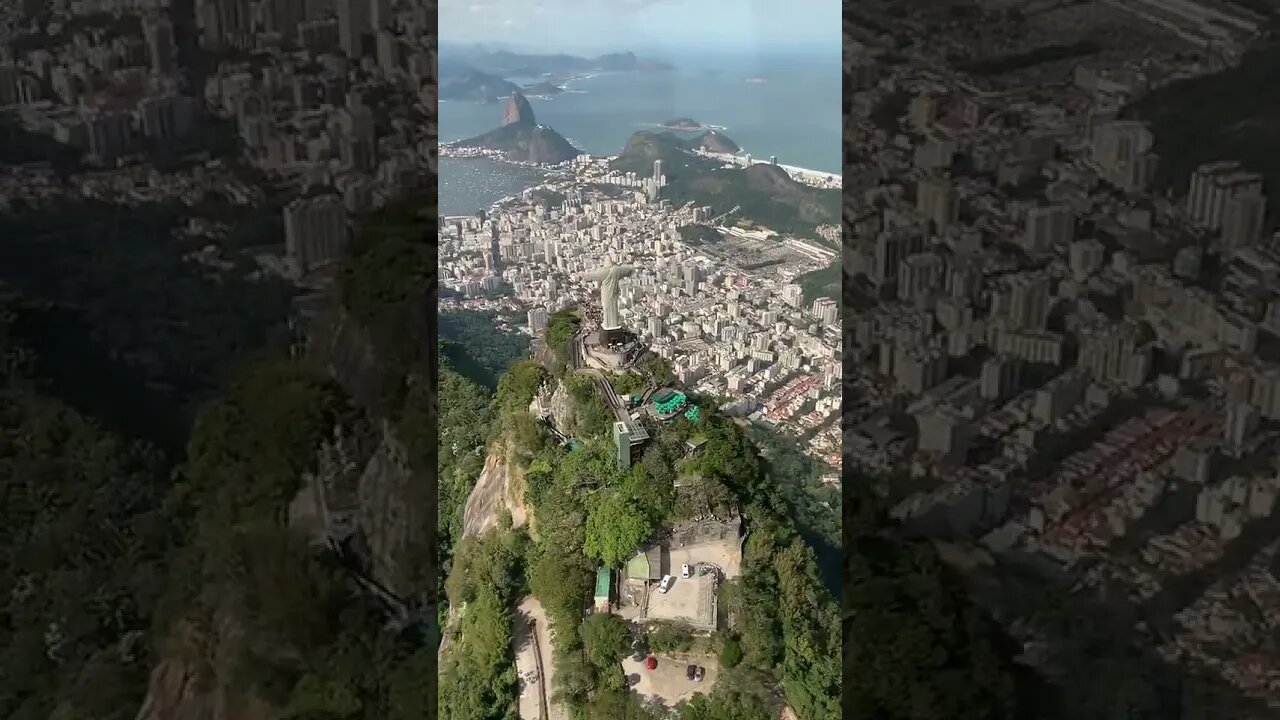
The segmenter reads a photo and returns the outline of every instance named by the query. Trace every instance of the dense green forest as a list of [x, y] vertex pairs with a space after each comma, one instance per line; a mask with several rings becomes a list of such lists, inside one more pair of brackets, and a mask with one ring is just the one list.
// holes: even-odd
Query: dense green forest
[[[457, 718], [505, 718], [516, 705], [509, 646], [511, 605], [517, 596], [531, 591], [545, 609], [555, 638], [556, 694], [579, 718], [660, 718], [627, 690], [619, 661], [627, 651], [626, 624], [610, 615], [585, 616], [597, 566], [619, 567], [663, 528], [695, 516], [743, 514], [750, 529], [744, 576], [727, 584], [723, 602], [738, 622], [710, 640], [726, 668], [711, 697], [699, 697], [680, 708], [684, 720], [771, 718], [782, 694], [804, 720], [836, 718], [839, 682], [836, 602], [821, 585], [813, 553], [790, 518], [793, 508], [740, 426], [712, 412], [696, 424], [684, 419], [657, 429], [640, 461], [627, 471], [618, 470], [607, 432], [611, 415], [585, 376], [562, 375], [574, 406], [576, 446], [571, 451], [554, 442], [526, 410], [531, 398], [552, 375], [534, 360], [520, 360], [502, 378], [486, 414], [479, 413], [477, 386], [455, 376], [440, 388], [442, 419], [454, 412], [488, 425], [490, 437], [503, 439], [524, 469], [524, 489], [537, 531], [533, 540], [521, 529], [465, 541], [455, 551], [448, 595], [450, 603], [465, 608], [459, 630], [465, 650], [452, 647], [440, 688], [441, 713]], [[561, 357], [554, 370], [560, 371], [578, 322], [575, 313], [566, 310], [552, 319], [546, 344]], [[472, 452], [452, 465], [458, 479], [451, 493], [470, 487], [482, 459]], [[651, 635], [651, 645], [684, 646], [694, 640], [671, 627]], [[685, 442], [697, 434], [707, 438], [699, 455], [686, 457]], [[488, 630], [467, 639], [475, 612], [483, 613]], [[462, 446], [480, 447], [483, 443], [467, 428]], [[455, 493], [451, 514], [456, 518], [466, 497]], [[495, 600], [506, 606], [508, 617], [495, 614]], [[651, 364], [656, 373], [670, 372], [663, 363]]]
[[174, 495], [174, 513], [185, 520], [189, 535], [179, 552], [155, 626], [161, 632], [225, 638], [229, 626], [240, 631], [215, 659], [220, 676], [233, 682], [232, 696], [251, 696], [282, 710], [285, 717], [322, 717], [354, 720], [421, 717], [430, 705], [430, 670], [435, 651], [412, 633], [387, 633], [384, 609], [356, 588], [343, 564], [331, 552], [318, 552], [307, 537], [287, 524], [287, 507], [298, 491], [303, 473], [313, 465], [320, 441], [331, 435], [333, 425], [356, 412], [333, 382], [298, 362], [278, 361], [254, 367], [235, 380], [225, 395], [202, 411], [191, 440], [182, 479]]
[[247, 266], [217, 277], [182, 256], [197, 247], [174, 240], [169, 231], [181, 221], [180, 207], [164, 207], [135, 212], [105, 203], [82, 201], [15, 215], [0, 214], [0, 291], [8, 292], [15, 317], [11, 332], [36, 354], [35, 375], [56, 389], [56, 395], [76, 410], [126, 434], [151, 440], [168, 453], [179, 454], [197, 408], [226, 381], [234, 367], [268, 348], [283, 348], [287, 340], [284, 325], [290, 291], [282, 282], [251, 276]]
[[841, 287], [843, 279], [843, 267], [839, 257], [827, 266], [801, 275], [795, 280], [801, 287], [803, 294], [803, 301], [806, 308], [816, 299], [824, 297], [836, 300], [840, 297]]
[[[231, 713], [246, 702], [279, 718], [416, 718], [428, 715], [434, 693], [435, 649], [415, 626], [388, 633], [386, 609], [356, 589], [347, 563], [289, 527], [287, 511], [323, 437], [358, 412], [338, 386], [303, 360], [286, 360], [288, 287], [253, 275], [248, 265], [220, 276], [182, 259], [188, 248], [168, 235], [179, 214], [175, 208], [126, 213], [109, 204], [83, 202], [46, 211], [26, 209], [0, 219], [0, 484], [0, 718], [91, 720], [136, 718], [153, 668], [186, 663], [192, 680], [183, 703], [225, 702]], [[355, 249], [343, 280], [347, 299], [375, 331], [384, 314], [400, 314], [391, 323], [424, 316], [423, 288], [436, 259], [423, 251], [424, 216], [400, 208], [382, 215]], [[400, 332], [387, 363], [403, 376], [386, 384], [385, 397], [400, 400], [394, 417], [414, 455], [434, 463], [433, 385], [405, 381], [434, 359], [411, 345], [433, 329], [423, 324], [424, 333]], [[432, 557], [425, 554], [422, 572], [434, 580]]]
[[[437, 462], [438, 494], [438, 541], [441, 583], [450, 574], [454, 550], [462, 528], [462, 514], [466, 499], [483, 468], [491, 424], [495, 411], [493, 404], [499, 380], [516, 360], [527, 356], [529, 343], [525, 336], [495, 332], [489, 314], [469, 311], [443, 313], [440, 317], [439, 341], [441, 357], [438, 376], [439, 434]], [[440, 608], [442, 622], [447, 606], [442, 602]]]
[[167, 552], [177, 536], [177, 527], [162, 509], [168, 481], [164, 460], [153, 448], [109, 432], [54, 397], [40, 393], [30, 382], [13, 374], [16, 351], [0, 332], [0, 342], [9, 366], [0, 387], [0, 717], [14, 719], [59, 717], [109, 720], [134, 718], [153, 659], [148, 637], [151, 615], [166, 587]]
[[496, 332], [495, 327], [497, 318], [494, 313], [469, 310], [451, 310], [440, 314], [438, 332], [441, 356], [449, 361], [455, 370], [471, 380], [496, 391], [498, 379], [514, 362], [529, 355], [530, 343], [528, 336], [512, 332]]
[[894, 720], [1011, 720], [1027, 717], [1026, 703], [1019, 698], [1019, 669], [1012, 660], [1017, 650], [998, 625], [970, 599], [966, 590], [927, 542], [907, 539], [885, 518], [865, 476], [845, 475], [845, 577], [843, 609], [845, 716]]

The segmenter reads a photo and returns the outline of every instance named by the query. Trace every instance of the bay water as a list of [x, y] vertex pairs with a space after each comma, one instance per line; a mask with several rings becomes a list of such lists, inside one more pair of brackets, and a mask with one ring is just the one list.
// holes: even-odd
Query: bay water
[[[721, 131], [758, 159], [777, 155], [778, 163], [838, 174], [841, 169], [841, 71], [839, 59], [751, 57], [688, 57], [672, 59], [676, 69], [669, 72], [603, 73], [570, 81], [565, 92], [551, 98], [529, 98], [538, 122], [556, 130], [582, 151], [598, 155], [617, 155], [635, 131], [660, 129], [659, 124], [677, 118], [690, 118]], [[486, 159], [440, 158], [439, 209], [444, 215], [472, 214], [503, 198], [537, 184], [543, 174], [537, 170]], [[481, 134], [500, 125], [504, 104], [448, 101], [439, 103], [440, 143], [445, 144]], [[535, 78], [508, 78], [520, 86], [534, 82]]]

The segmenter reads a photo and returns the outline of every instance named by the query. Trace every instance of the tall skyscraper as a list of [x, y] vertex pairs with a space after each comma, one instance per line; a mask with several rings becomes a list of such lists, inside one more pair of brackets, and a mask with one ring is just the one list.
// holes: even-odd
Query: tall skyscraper
[[546, 310], [540, 307], [529, 310], [527, 314], [528, 324], [530, 331], [537, 333], [541, 331], [547, 327], [549, 319]]
[[363, 56], [363, 37], [372, 30], [371, 18], [372, 10], [370, 0], [336, 0], [339, 34], [339, 47], [349, 59], [357, 59]]
[[921, 180], [917, 189], [917, 210], [941, 235], [958, 219], [959, 204], [956, 191], [948, 180], [936, 177], [928, 177]]
[[170, 22], [163, 18], [149, 18], [144, 24], [144, 33], [148, 50], [149, 60], [152, 71], [160, 75], [170, 75], [174, 70], [175, 65], [173, 28]]
[[394, 24], [394, 18], [392, 14], [392, 4], [391, 0], [370, 0], [371, 4], [371, 27], [375, 30], [391, 29]]
[[496, 220], [490, 223], [491, 232], [489, 253], [487, 257], [490, 273], [494, 276], [501, 277], [502, 271], [498, 224]]
[[942, 258], [932, 253], [923, 253], [910, 256], [899, 267], [898, 288], [898, 296], [900, 300], [911, 302], [925, 299], [941, 287], [944, 268]]
[[284, 209], [287, 254], [297, 273], [305, 273], [314, 267], [341, 258], [347, 242], [346, 212], [341, 197], [334, 195], [325, 195], [306, 199], [299, 199], [288, 204]]
[[199, 7], [204, 44], [212, 50], [223, 50], [228, 48], [245, 49], [253, 46], [253, 26], [252, 9], [248, 0], [209, 0]]
[[1151, 345], [1143, 340], [1138, 326], [1132, 322], [1126, 322], [1117, 325], [1080, 331], [1080, 349], [1078, 365], [1099, 380], [1118, 384], [1124, 387], [1137, 387], [1145, 381], [1151, 367]]
[[1074, 239], [1075, 217], [1070, 208], [1059, 204], [1030, 209], [1027, 216], [1023, 247], [1029, 254], [1043, 254], [1057, 245], [1070, 243]]
[[783, 300], [793, 307], [800, 308], [803, 301], [803, 291], [800, 285], [792, 283], [783, 287]]
[[143, 133], [148, 137], [164, 142], [169, 142], [182, 138], [190, 132], [196, 105], [191, 99], [183, 96], [161, 96], [148, 98], [140, 102], [138, 108], [141, 116]]
[[1245, 172], [1239, 162], [1232, 161], [1202, 164], [1192, 175], [1187, 201], [1187, 213], [1192, 221], [1211, 230], [1223, 229], [1227, 202], [1236, 196], [1262, 195], [1262, 175]]
[[1222, 229], [1222, 239], [1224, 247], [1233, 249], [1250, 246], [1259, 241], [1264, 229], [1266, 210], [1266, 199], [1264, 195], [1251, 193], [1231, 197], [1225, 202]]
[[697, 264], [690, 263], [684, 266], [683, 278], [686, 292], [690, 295], [696, 294], [702, 277], [701, 270]]
[[1158, 157], [1150, 152], [1156, 139], [1144, 123], [1133, 121], [1112, 121], [1103, 123], [1093, 130], [1091, 140], [1091, 155], [1107, 179], [1115, 185], [1129, 192], [1142, 192], [1151, 185], [1158, 162]]
[[833, 299], [823, 297], [815, 299], [811, 306], [810, 312], [824, 324], [833, 324], [837, 321], [839, 314], [839, 309], [837, 304]]
[[19, 81], [22, 76], [21, 70], [16, 65], [4, 64], [0, 66], [0, 107], [7, 107], [19, 103]]
[[299, 41], [299, 27], [308, 20], [306, 0], [263, 0], [260, 8], [263, 28], [265, 32], [278, 34], [294, 42]]
[[1242, 402], [1228, 406], [1224, 426], [1224, 452], [1230, 456], [1238, 457], [1242, 455], [1249, 437], [1257, 427], [1259, 413], [1252, 405]]
[[1106, 257], [1106, 250], [1104, 245], [1096, 239], [1086, 239], [1071, 243], [1069, 254], [1069, 264], [1074, 280], [1083, 281], [1104, 265]]
[[1039, 274], [1021, 275], [1014, 278], [1011, 284], [1010, 310], [1009, 314], [1013, 330], [1043, 330], [1049, 314], [1051, 297], [1049, 277]]

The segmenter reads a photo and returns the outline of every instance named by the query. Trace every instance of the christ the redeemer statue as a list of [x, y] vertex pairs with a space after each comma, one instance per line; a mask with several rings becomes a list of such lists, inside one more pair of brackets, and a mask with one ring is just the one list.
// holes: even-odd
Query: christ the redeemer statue
[[589, 280], [599, 280], [601, 284], [602, 329], [606, 331], [618, 330], [622, 328], [618, 303], [619, 296], [618, 283], [620, 278], [631, 275], [634, 270], [632, 266], [620, 266], [614, 265], [586, 274], [585, 278]]

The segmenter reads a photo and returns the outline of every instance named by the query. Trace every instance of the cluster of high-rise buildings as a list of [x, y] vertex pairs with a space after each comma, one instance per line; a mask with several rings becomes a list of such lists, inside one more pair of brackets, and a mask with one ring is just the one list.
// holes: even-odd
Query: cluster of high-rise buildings
[[[1205, 163], [1164, 191], [1159, 140], [1152, 127], [1119, 112], [1157, 82], [1151, 61], [1062, 69], [1065, 81], [1054, 85], [981, 82], [934, 61], [926, 41], [892, 63], [870, 31], [854, 71], [856, 161], [844, 180], [856, 200], [845, 266], [865, 301], [844, 329], [856, 397], [848, 431], [846, 461], [886, 479], [878, 487], [903, 523], [1002, 561], [1007, 553], [1030, 553], [1078, 578], [1080, 593], [1119, 583], [1140, 603], [1193, 573], [1212, 572], [1230, 552], [1249, 556], [1277, 538], [1272, 519], [1280, 485], [1280, 438], [1270, 420], [1280, 407], [1280, 238], [1267, 206], [1268, 179], [1250, 169], [1248, 156]], [[1240, 629], [1249, 642], [1234, 649], [1212, 643], [1212, 616], [1232, 606], [1225, 597], [1205, 595], [1168, 618], [1175, 630], [1161, 652], [1212, 670], [1255, 697], [1280, 708], [1280, 651], [1262, 639], [1273, 626], [1252, 618]], [[1220, 584], [1270, 592], [1280, 588], [1280, 565], [1263, 563], [1247, 583], [1224, 565]], [[962, 38], [938, 39], [938, 52], [954, 52]], [[1085, 8], [1045, 10], [1078, 20]]]
[[[39, 187], [41, 199], [89, 194], [88, 185], [100, 186], [113, 173], [126, 185], [141, 166], [152, 173], [149, 192], [116, 192], [114, 198], [135, 205], [172, 200], [193, 204], [187, 185], [204, 183], [208, 192], [248, 212], [266, 199], [234, 191], [238, 183], [221, 181], [227, 171], [242, 177], [246, 165], [266, 175], [282, 214], [286, 266], [296, 275], [340, 257], [352, 217], [371, 211], [411, 191], [425, 189], [428, 167], [435, 159], [435, 129], [428, 106], [434, 102], [434, 8], [409, 0], [200, 0], [192, 18], [165, 3], [26, 4], [9, 9], [16, 32], [0, 53], [0, 109], [13, 111], [26, 128], [76, 150], [87, 168]], [[218, 217], [208, 225], [211, 240], [228, 231], [232, 218]]]
[[[729, 410], [775, 424], [806, 440], [815, 456], [838, 465], [840, 352], [839, 307], [832, 297], [807, 297], [797, 279], [835, 259], [835, 251], [807, 245], [811, 253], [826, 254], [822, 263], [777, 241], [725, 235], [721, 250], [685, 243], [680, 228], [713, 219], [705, 207], [674, 208], [652, 195], [653, 179], [661, 177], [660, 165], [647, 185], [625, 199], [612, 199], [588, 187], [612, 171], [590, 160], [576, 166], [575, 178], [555, 182], [550, 188], [565, 198], [561, 206], [515, 198], [477, 216], [441, 219], [440, 285], [457, 297], [446, 304], [522, 312], [532, 333], [545, 329], [552, 313], [571, 304], [586, 309], [593, 326], [619, 325], [671, 363], [681, 385], [692, 390], [729, 399]], [[609, 268], [620, 268], [615, 320], [600, 315], [600, 283]], [[761, 264], [751, 262], [753, 247], [772, 260]], [[800, 378], [813, 378], [810, 384], [795, 385]]]

